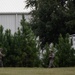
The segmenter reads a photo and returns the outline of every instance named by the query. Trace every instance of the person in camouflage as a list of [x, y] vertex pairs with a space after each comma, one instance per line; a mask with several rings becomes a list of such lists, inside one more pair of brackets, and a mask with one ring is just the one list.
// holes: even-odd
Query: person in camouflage
[[55, 67], [54, 66], [54, 62], [53, 64], [55, 55], [53, 51], [50, 51], [49, 58], [49, 68]]
[[2, 58], [3, 57], [6, 55], [2, 54], [2, 50], [4, 49], [0, 48], [0, 67], [3, 67], [3, 63]]

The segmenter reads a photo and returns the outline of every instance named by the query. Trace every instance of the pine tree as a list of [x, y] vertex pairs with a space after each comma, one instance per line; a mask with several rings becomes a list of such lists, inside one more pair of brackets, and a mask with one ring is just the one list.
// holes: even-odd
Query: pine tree
[[4, 66], [14, 66], [15, 64], [15, 60], [14, 62], [15, 58], [15, 55], [13, 42], [13, 35], [11, 34], [11, 30], [9, 29], [8, 28], [5, 32], [4, 37], [4, 41], [2, 42], [4, 42], [3, 46], [4, 46], [5, 53]]
[[22, 56], [22, 60], [23, 66], [35, 66], [39, 64], [37, 63], [39, 58], [38, 57], [38, 49], [36, 47], [36, 42], [35, 37], [29, 25], [25, 20], [24, 15], [22, 16], [21, 25], [21, 38], [22, 36], [21, 40], [22, 38], [21, 43], [22, 48], [21, 48], [23, 52]]
[[0, 47], [4, 48], [5, 52], [4, 65], [5, 66], [20, 67], [18, 66], [23, 67], [30, 67], [39, 66], [40, 61], [39, 60], [39, 53], [38, 49], [36, 45], [37, 45], [36, 40], [36, 38], [32, 30], [31, 31], [31, 26], [30, 28], [28, 21], [27, 23], [24, 17], [24, 14], [22, 17], [21, 24], [21, 28], [18, 28], [18, 31], [14, 33], [14, 35], [11, 34], [11, 30], [7, 29], [3, 34], [3, 28], [1, 25], [0, 30]]
[[71, 44], [69, 42], [69, 37], [68, 33], [64, 39], [62, 36], [63, 35], [60, 35], [58, 44], [56, 46], [57, 51], [56, 54], [56, 61], [54, 62], [58, 63], [56, 65], [60, 67], [64, 67], [75, 66], [74, 62], [75, 64], [75, 57], [74, 53], [75, 55], [75, 51], [72, 47], [71, 49]]
[[50, 48], [48, 44], [46, 44], [45, 47], [45, 51], [43, 53], [42, 66], [44, 67], [48, 67], [49, 65], [49, 58]]
[[3, 27], [4, 26], [0, 25], [0, 47], [3, 47], [3, 41], [4, 39], [3, 40], [4, 36], [3, 31]]

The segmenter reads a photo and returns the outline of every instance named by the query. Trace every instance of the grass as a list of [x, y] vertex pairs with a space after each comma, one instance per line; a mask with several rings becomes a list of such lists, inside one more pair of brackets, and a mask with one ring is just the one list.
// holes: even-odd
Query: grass
[[0, 75], [75, 75], [75, 67], [70, 67], [68, 68], [0, 68]]

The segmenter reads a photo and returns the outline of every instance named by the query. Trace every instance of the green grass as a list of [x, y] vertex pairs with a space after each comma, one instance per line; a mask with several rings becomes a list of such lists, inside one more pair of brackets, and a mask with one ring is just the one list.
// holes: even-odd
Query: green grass
[[75, 75], [75, 67], [70, 67], [68, 68], [0, 68], [0, 75]]

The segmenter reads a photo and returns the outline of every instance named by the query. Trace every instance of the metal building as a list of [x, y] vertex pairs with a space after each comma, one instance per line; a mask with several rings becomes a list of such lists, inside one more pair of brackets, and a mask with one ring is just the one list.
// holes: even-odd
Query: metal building
[[69, 40], [72, 46], [72, 48], [74, 48], [75, 50], [75, 34], [74, 34], [70, 35], [70, 36]]
[[3, 30], [10, 29], [12, 33], [16, 32], [18, 27], [20, 27], [20, 23], [22, 18], [22, 14], [24, 14], [26, 21], [28, 21], [29, 23], [31, 16], [29, 13], [21, 12], [14, 12], [10, 13], [12, 12], [8, 12], [4, 13], [6, 12], [2, 13], [1, 11], [0, 16], [0, 26], [1, 24], [4, 28], [5, 29]]

